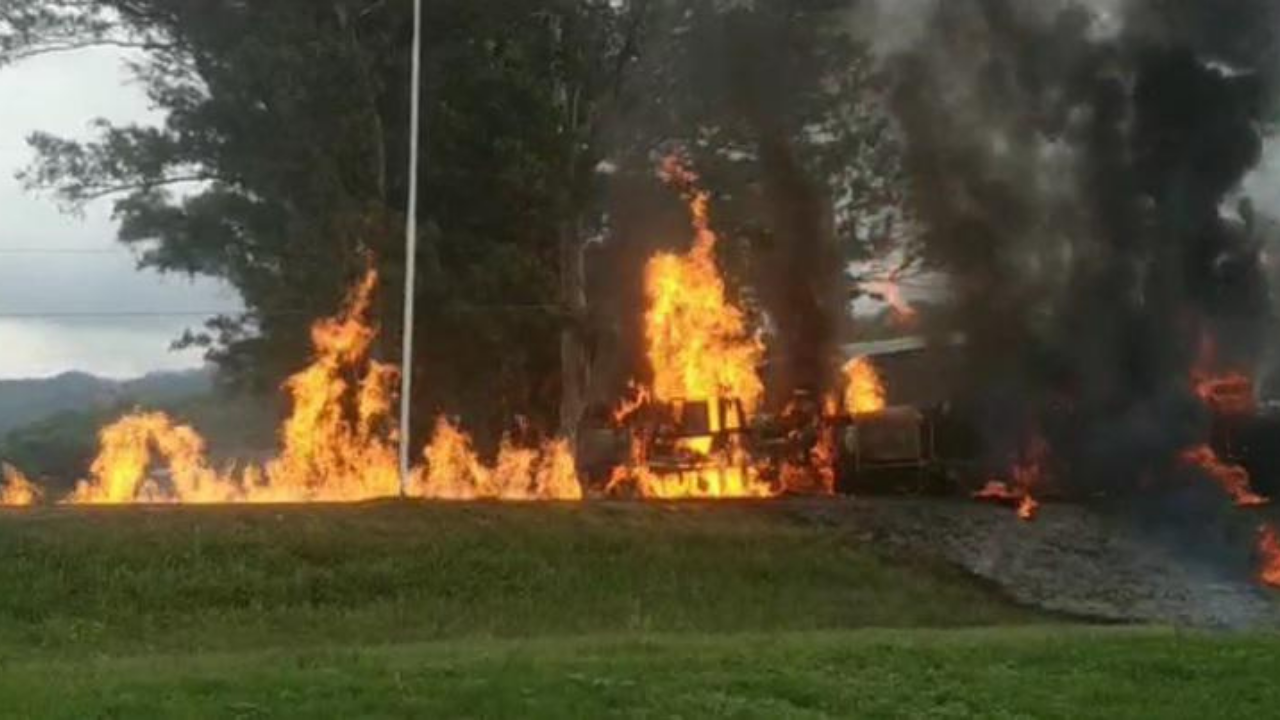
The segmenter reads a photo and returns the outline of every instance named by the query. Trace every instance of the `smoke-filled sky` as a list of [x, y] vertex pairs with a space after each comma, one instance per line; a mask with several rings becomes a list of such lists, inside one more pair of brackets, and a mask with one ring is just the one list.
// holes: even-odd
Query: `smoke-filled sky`
[[[131, 252], [116, 242], [110, 202], [97, 203], [80, 218], [64, 215], [50, 198], [27, 193], [13, 175], [32, 160], [24, 138], [37, 129], [71, 137], [86, 137], [91, 119], [103, 117], [116, 122], [153, 120], [140, 89], [130, 83], [123, 56], [114, 51], [94, 50], [46, 57], [0, 70], [0, 259], [0, 378], [43, 377], [75, 369], [113, 377], [130, 377], [153, 371], [197, 366], [202, 361], [198, 353], [171, 353], [170, 344], [186, 328], [202, 324], [202, 319], [189, 317], [121, 317], [117, 313], [185, 313], [236, 308], [236, 293], [215, 283], [138, 271]], [[95, 313], [98, 317], [68, 317], [78, 313]]]

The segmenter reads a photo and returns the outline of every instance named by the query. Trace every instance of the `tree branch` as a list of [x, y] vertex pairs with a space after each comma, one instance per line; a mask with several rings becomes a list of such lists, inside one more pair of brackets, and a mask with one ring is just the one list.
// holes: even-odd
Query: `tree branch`
[[160, 51], [176, 49], [175, 45], [147, 42], [133, 42], [121, 40], [99, 39], [92, 39], [30, 48], [16, 52], [2, 59], [8, 63], [16, 63], [48, 55], [66, 53], [101, 47], [109, 47], [150, 51]]
[[70, 199], [76, 204], [81, 205], [114, 195], [143, 190], [152, 190], [157, 188], [175, 185], [203, 182], [215, 182], [222, 179], [213, 175], [207, 174], [193, 174], [191, 175], [177, 176], [155, 180], [149, 180], [110, 186], [103, 186], [83, 191], [76, 191]]

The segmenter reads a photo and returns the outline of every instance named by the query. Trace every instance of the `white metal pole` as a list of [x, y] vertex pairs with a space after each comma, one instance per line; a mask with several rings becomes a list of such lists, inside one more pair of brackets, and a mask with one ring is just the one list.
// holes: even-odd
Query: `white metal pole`
[[406, 213], [406, 263], [401, 392], [400, 443], [400, 488], [402, 496], [408, 496], [412, 463], [411, 452], [412, 428], [411, 423], [414, 357], [418, 229], [417, 224], [419, 177], [422, 53], [422, 0], [414, 0], [413, 18], [414, 24], [412, 51], [410, 134], [408, 203]]

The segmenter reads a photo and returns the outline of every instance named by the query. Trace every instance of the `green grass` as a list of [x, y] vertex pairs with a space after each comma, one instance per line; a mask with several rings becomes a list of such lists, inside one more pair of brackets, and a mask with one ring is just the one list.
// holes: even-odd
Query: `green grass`
[[72, 510], [0, 513], [0, 717], [839, 717], [1261, 717], [1280, 705], [1280, 643], [1274, 638], [1081, 629], [1013, 605], [964, 574], [927, 561], [887, 554], [851, 529], [803, 523], [784, 505], [449, 506], [390, 503], [358, 507]]
[[58, 510], [0, 516], [0, 651], [138, 653], [422, 641], [467, 637], [511, 638], [629, 632], [707, 632], [794, 631], [870, 627], [947, 627], [1026, 622], [1037, 618], [948, 568], [887, 556], [844, 532], [802, 524], [771, 508], [745, 505], [728, 507], [611, 505], [518, 507], [388, 504], [357, 508]]
[[455, 642], [353, 649], [306, 650], [6, 664], [0, 674], [0, 704], [13, 716], [64, 717], [266, 717], [509, 717], [532, 718], [674, 717], [811, 718], [827, 717], [994, 718], [1270, 718], [1280, 706], [1280, 643], [1274, 638], [1215, 637], [1156, 632], [1057, 629], [965, 631], [854, 631], [736, 636]]

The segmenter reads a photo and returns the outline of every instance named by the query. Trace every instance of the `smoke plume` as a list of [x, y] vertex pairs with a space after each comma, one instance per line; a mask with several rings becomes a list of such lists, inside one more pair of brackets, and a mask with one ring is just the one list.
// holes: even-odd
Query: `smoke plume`
[[894, 82], [893, 103], [907, 146], [914, 210], [924, 227], [927, 260], [952, 274], [958, 301], [956, 322], [969, 336], [980, 417], [993, 465], [1005, 462], [1037, 434], [1052, 447], [1055, 477], [1086, 491], [1185, 486], [1178, 453], [1206, 437], [1208, 416], [1191, 389], [1191, 373], [1204, 364], [1252, 372], [1261, 360], [1270, 325], [1270, 296], [1258, 248], [1228, 202], [1262, 152], [1262, 126], [1276, 99], [1280, 5], [1270, 0], [1095, 0], [967, 0], [960, 2], [914, 2], [926, 15], [904, 31], [879, 33]]

